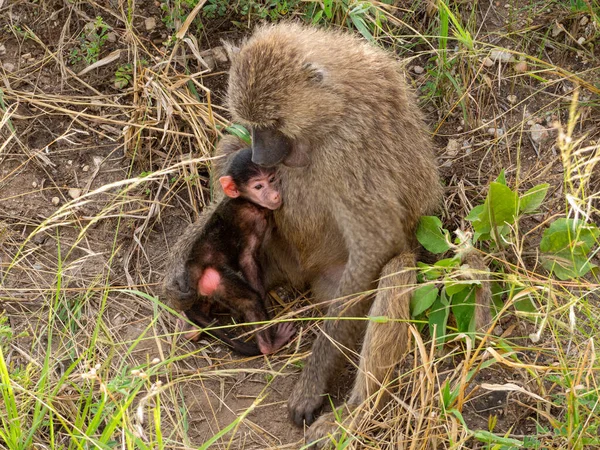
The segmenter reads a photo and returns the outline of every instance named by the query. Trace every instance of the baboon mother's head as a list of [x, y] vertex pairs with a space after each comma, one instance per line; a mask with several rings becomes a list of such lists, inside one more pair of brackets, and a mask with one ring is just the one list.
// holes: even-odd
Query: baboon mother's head
[[228, 104], [234, 120], [248, 127], [252, 134], [253, 162], [263, 166], [273, 166], [282, 162], [288, 165], [304, 165], [309, 160], [298, 158], [298, 154], [305, 154], [311, 140], [326, 132], [330, 118], [340, 113], [344, 102], [332, 92], [328, 83], [328, 70], [321, 56], [310, 47], [311, 29], [289, 24], [259, 28], [239, 49], [228, 45], [229, 54], [232, 62], [228, 89]]

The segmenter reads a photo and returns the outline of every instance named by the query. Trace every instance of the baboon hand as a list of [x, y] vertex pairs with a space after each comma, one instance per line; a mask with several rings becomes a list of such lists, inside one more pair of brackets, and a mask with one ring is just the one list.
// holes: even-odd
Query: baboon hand
[[288, 401], [288, 409], [291, 420], [298, 426], [302, 426], [304, 422], [308, 425], [313, 423], [316, 417], [317, 412], [323, 404], [324, 399], [322, 391], [317, 389], [316, 383], [310, 379], [308, 383], [303, 381], [304, 377], [301, 376], [300, 381], [297, 385]]
[[196, 301], [198, 296], [195, 288], [190, 285], [189, 277], [184, 267], [182, 270], [172, 270], [168, 273], [163, 282], [163, 293], [170, 307], [176, 310], [182, 311], [191, 308]]

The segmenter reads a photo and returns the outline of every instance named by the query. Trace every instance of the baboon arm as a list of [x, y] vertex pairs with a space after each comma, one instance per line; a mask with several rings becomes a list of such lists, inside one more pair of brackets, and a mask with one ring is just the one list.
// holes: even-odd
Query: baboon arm
[[[364, 330], [365, 324], [364, 320], [326, 320], [323, 325], [323, 333], [319, 334], [312, 348], [312, 353], [290, 398], [288, 406], [292, 420], [299, 426], [303, 421], [310, 425], [314, 420], [316, 413], [323, 401], [323, 395], [327, 390], [330, 380], [342, 369], [345, 359], [340, 349], [348, 349], [352, 351], [355, 347]], [[372, 299], [371, 295], [366, 294], [373, 286], [373, 281], [377, 278], [382, 267], [390, 257], [383, 248], [377, 253], [374, 246], [369, 250], [352, 252], [343, 273], [337, 290], [336, 299], [345, 298], [343, 303], [336, 302], [328, 310], [327, 317], [364, 317], [369, 309]], [[346, 298], [352, 294], [354, 298]]]

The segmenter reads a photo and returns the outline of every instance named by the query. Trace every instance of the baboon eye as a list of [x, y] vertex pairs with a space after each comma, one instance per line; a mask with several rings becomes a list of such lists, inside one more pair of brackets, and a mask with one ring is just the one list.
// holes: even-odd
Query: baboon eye
[[260, 190], [264, 187], [263, 186], [262, 184], [258, 184], [254, 186], [254, 189], [259, 190]]
[[273, 175], [269, 180], [270, 183], [274, 183], [276, 179], [275, 175]]

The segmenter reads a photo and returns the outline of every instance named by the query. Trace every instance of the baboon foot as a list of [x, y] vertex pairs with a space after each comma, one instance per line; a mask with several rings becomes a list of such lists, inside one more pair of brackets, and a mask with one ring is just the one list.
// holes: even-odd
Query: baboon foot
[[320, 416], [309, 428], [306, 435], [306, 440], [307, 444], [310, 444], [310, 450], [316, 450], [334, 448], [334, 441], [340, 430], [339, 425], [335, 420], [335, 416], [333, 412], [329, 412]]
[[302, 426], [305, 422], [308, 426], [314, 422], [316, 414], [322, 405], [324, 400], [322, 390], [318, 389], [314, 381], [308, 383], [304, 381], [304, 376], [301, 376], [300, 381], [292, 393], [288, 401], [288, 409], [291, 420], [298, 426]]

